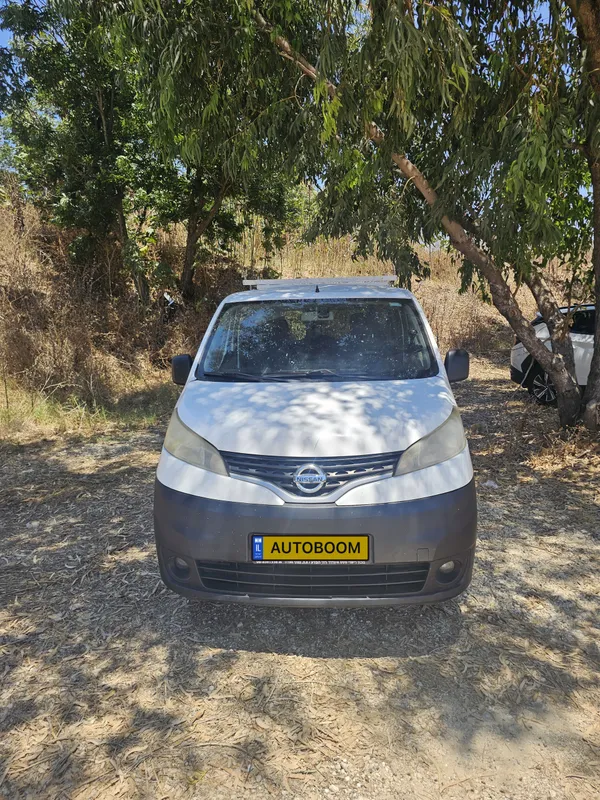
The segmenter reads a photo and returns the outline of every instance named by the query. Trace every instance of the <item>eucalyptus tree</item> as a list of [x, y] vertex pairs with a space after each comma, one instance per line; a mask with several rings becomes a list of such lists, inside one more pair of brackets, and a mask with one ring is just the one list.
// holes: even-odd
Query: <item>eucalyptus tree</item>
[[[586, 271], [586, 257], [594, 230], [594, 194], [588, 194], [598, 159], [598, 109], [582, 30], [565, 5], [472, 3], [414, 4], [372, 3], [369, 16], [346, 28], [346, 37], [323, 37], [318, 60], [307, 59], [274, 22], [255, 12], [257, 31], [267, 32], [283, 57], [295, 59], [299, 69], [324, 87], [319, 100], [334, 118], [323, 220], [325, 229], [335, 234], [355, 226], [378, 239], [389, 230], [388, 214], [404, 219], [408, 239], [430, 238], [441, 229], [464, 258], [462, 270], [465, 284], [477, 280], [557, 387], [561, 423], [572, 424], [580, 415], [582, 400], [574, 373], [573, 352], [568, 333], [569, 317], [562, 314], [544, 276], [544, 269], [552, 259], [560, 259], [571, 270], [571, 279]], [[522, 313], [508, 282], [511, 277], [528, 285], [549, 327], [553, 352], [546, 351]], [[591, 428], [597, 425], [597, 380], [592, 372], [586, 395], [586, 421]], [[386, 173], [390, 159], [399, 170], [398, 181]], [[600, 230], [595, 230], [593, 263], [597, 262]], [[337, 63], [337, 71], [327, 71], [323, 64]], [[414, 201], [413, 186], [425, 203]]]
[[[600, 122], [598, 109], [600, 105], [600, 0], [566, 0], [574, 18], [581, 52], [582, 66], [581, 70], [584, 83], [589, 83], [594, 95], [582, 111], [581, 116], [585, 119], [589, 113], [593, 121], [587, 125], [586, 135], [580, 138], [577, 145], [585, 156], [589, 166], [593, 204], [593, 216], [592, 220], [593, 236], [592, 264], [596, 312], [595, 343], [588, 382], [584, 398], [585, 407], [584, 418], [587, 427], [597, 430], [600, 426], [600, 233]], [[585, 103], [586, 92], [581, 100]]]
[[[587, 256], [593, 240], [592, 264], [597, 264], [600, 248], [598, 209], [599, 102], [595, 95], [589, 53], [581, 25], [576, 25], [570, 9], [565, 4], [473, 3], [430, 4], [373, 6], [369, 20], [363, 20], [358, 42], [349, 39], [346, 65], [336, 81], [326, 76], [329, 97], [342, 97], [324, 201], [323, 228], [335, 234], [357, 225], [359, 230], [386, 231], [389, 211], [406, 219], [409, 239], [428, 239], [443, 230], [464, 259], [462, 269], [464, 285], [476, 280], [557, 385], [561, 421], [568, 425], [578, 418], [583, 403], [575, 378], [568, 323], [544, 276], [547, 264], [558, 261], [567, 268], [566, 296], [576, 278], [594, 280]], [[509, 289], [509, 277], [528, 285], [551, 332], [552, 352], [545, 353]], [[586, 421], [591, 428], [597, 426], [599, 380], [592, 371], [584, 400]], [[340, 155], [339, 139], [358, 142], [365, 130], [373, 148], [355, 149], [356, 161]], [[287, 59], [291, 43], [277, 33], [274, 42]], [[384, 177], [390, 160], [398, 167], [399, 179]], [[257, 16], [258, 29], [274, 29], [262, 15]], [[600, 275], [596, 267], [596, 292], [600, 286]], [[600, 337], [596, 334], [596, 364]]]
[[[463, 281], [477, 281], [556, 385], [561, 423], [572, 424], [580, 414], [582, 399], [576, 382], [567, 324], [545, 279], [545, 266], [556, 257], [583, 273], [595, 223], [594, 265], [598, 259], [597, 195], [598, 107], [593, 27], [599, 0], [575, 0], [571, 3], [481, 2], [372, 2], [368, 6], [349, 0], [311, 2], [279, 0], [243, 4], [192, 0], [185, 4], [121, 0], [115, 8], [126, 17], [153, 84], [153, 112], [166, 131], [183, 136], [182, 152], [217, 146], [226, 154], [225, 162], [249, 165], [265, 141], [279, 146], [283, 139], [261, 132], [271, 118], [287, 116], [285, 144], [307, 169], [321, 169], [325, 185], [321, 222], [325, 232], [357, 231], [360, 248], [376, 242], [381, 252], [394, 258], [404, 276], [418, 266], [410, 243], [444, 234], [463, 258]], [[552, 351], [545, 349], [519, 307], [510, 280], [527, 283], [551, 331]], [[586, 395], [588, 425], [597, 425], [598, 378], [593, 367]], [[250, 123], [231, 138], [242, 107]]]

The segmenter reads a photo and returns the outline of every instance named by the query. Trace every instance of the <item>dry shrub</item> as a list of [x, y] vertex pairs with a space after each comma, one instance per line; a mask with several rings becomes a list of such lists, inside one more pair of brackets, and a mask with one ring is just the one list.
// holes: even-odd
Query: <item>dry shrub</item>
[[[230, 258], [220, 257], [198, 267], [196, 279], [199, 300], [193, 309], [181, 306], [173, 319], [167, 319], [158, 301], [148, 308], [141, 307], [133, 293], [121, 285], [119, 294], [113, 295], [109, 290], [114, 281], [99, 278], [99, 264], [104, 259], [105, 274], [110, 267], [108, 252], [98, 254], [98, 263], [91, 264], [89, 270], [71, 262], [68, 256], [68, 243], [72, 237], [42, 224], [32, 208], [26, 208], [26, 225], [15, 227], [13, 214], [6, 208], [0, 208], [0, 356], [3, 366], [3, 378], [39, 396], [77, 403], [81, 401], [92, 407], [115, 407], [127, 396], [141, 396], [146, 388], [166, 379], [164, 372], [173, 354], [195, 351], [215, 309], [224, 296], [243, 288], [241, 267]], [[175, 263], [181, 256], [181, 242], [176, 236], [164, 243]]]
[[[441, 350], [462, 347], [475, 353], [484, 353], [496, 350], [505, 350], [511, 347], [514, 335], [508, 324], [491, 303], [484, 302], [474, 290], [460, 294], [461, 282], [459, 274], [460, 259], [442, 248], [417, 248], [421, 261], [429, 266], [432, 278], [420, 282], [414, 290], [425, 311]], [[516, 293], [516, 298], [525, 316], [532, 319], [536, 315], [537, 307], [531, 293], [525, 288], [520, 288]]]
[[195, 353], [217, 307], [226, 296], [244, 290], [243, 279], [249, 275], [249, 270], [244, 270], [234, 259], [223, 256], [212, 256], [209, 261], [200, 264], [196, 269], [195, 279], [197, 299], [194, 308], [182, 306], [178, 311], [172, 322], [165, 326], [159, 322], [158, 334], [155, 338], [157, 347], [151, 354], [151, 359], [156, 365], [166, 366], [172, 356], [182, 353]]
[[415, 290], [416, 295], [422, 305], [440, 349], [464, 348], [473, 352], [485, 352], [510, 345], [510, 333], [493, 307], [488, 305], [473, 293], [458, 294], [458, 286], [442, 283], [437, 280], [429, 280], [421, 283]]
[[[3, 366], [4, 379], [13, 378], [22, 386], [32, 391], [61, 398], [76, 397], [94, 405], [114, 402], [132, 383], [142, 370], [144, 359], [140, 357], [135, 345], [148, 345], [146, 326], [140, 324], [140, 310], [132, 303], [95, 299], [74, 272], [56, 269], [46, 250], [39, 245], [45, 234], [34, 211], [26, 208], [24, 229], [15, 229], [12, 214], [6, 209], [0, 209], [0, 356]], [[56, 260], [61, 261], [61, 252], [55, 252]], [[132, 331], [139, 331], [138, 336], [130, 335]]]
[[[263, 266], [269, 266], [275, 270], [284, 278], [344, 277], [366, 275], [380, 275], [384, 273], [394, 274], [393, 266], [380, 261], [375, 257], [353, 259], [354, 244], [351, 237], [347, 236], [334, 240], [320, 238], [308, 246], [295, 241], [290, 241], [268, 262], [263, 256], [257, 260]], [[243, 261], [244, 251], [237, 248], [235, 255]]]
[[179, 354], [188, 353], [192, 355], [196, 352], [212, 316], [214, 309], [210, 311], [206, 304], [200, 304], [200, 310], [185, 308], [180, 311], [172, 323], [170, 323], [163, 339], [162, 345], [152, 356], [152, 361], [157, 367], [167, 368], [172, 357]]

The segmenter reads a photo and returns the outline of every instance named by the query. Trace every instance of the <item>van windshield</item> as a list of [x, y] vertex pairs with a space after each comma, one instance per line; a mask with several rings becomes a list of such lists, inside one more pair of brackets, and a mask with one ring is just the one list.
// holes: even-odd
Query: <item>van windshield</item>
[[216, 323], [196, 375], [201, 380], [263, 381], [274, 380], [391, 380], [424, 378], [437, 374], [438, 366], [418, 312], [412, 301], [407, 299], [385, 299], [343, 298], [335, 299], [270, 300], [232, 303], [224, 307]]

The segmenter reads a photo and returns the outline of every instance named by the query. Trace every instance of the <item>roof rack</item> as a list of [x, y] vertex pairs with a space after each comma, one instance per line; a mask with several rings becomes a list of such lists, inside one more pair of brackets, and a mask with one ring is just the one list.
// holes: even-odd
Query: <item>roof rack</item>
[[387, 275], [385, 276], [366, 276], [327, 278], [264, 279], [258, 279], [244, 280], [242, 285], [258, 289], [279, 288], [284, 289], [288, 288], [313, 287], [324, 287], [334, 285], [344, 285], [353, 286], [360, 285], [386, 287], [396, 282], [398, 276], [394, 275]]

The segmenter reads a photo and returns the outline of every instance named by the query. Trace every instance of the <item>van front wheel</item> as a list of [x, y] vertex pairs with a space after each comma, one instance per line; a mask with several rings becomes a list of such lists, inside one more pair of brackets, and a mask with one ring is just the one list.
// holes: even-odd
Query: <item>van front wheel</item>
[[556, 402], [556, 389], [550, 377], [539, 365], [535, 365], [532, 370], [528, 384], [528, 390], [539, 404], [544, 405], [554, 405]]

